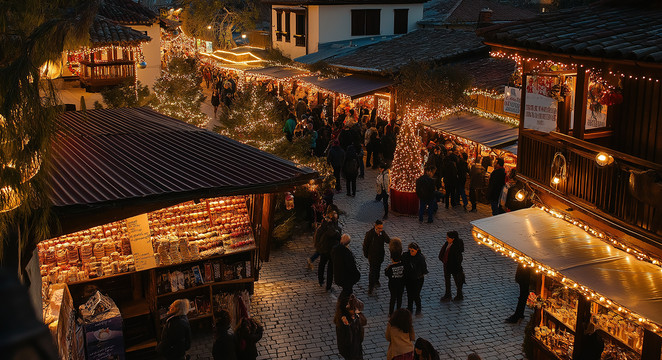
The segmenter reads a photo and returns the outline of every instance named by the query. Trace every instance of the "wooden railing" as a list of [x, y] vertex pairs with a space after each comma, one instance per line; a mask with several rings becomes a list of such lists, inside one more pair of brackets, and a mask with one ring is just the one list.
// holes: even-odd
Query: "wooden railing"
[[[545, 134], [523, 129], [518, 147], [518, 173], [555, 193], [559, 193], [564, 197], [580, 205], [591, 212], [617, 219], [635, 229], [643, 230], [647, 234], [659, 239], [662, 234], [662, 224], [659, 224], [662, 204], [650, 205], [635, 199], [628, 189], [630, 170], [642, 171], [653, 169], [662, 173], [662, 165], [653, 163], [608, 149], [558, 133]], [[556, 185], [551, 185], [552, 173], [551, 165], [556, 152], [560, 152], [565, 156], [567, 165], [567, 178]], [[606, 152], [614, 157], [614, 163], [604, 167], [598, 166], [595, 160], [596, 154], [602, 151]], [[655, 211], [658, 212], [656, 221]]]
[[96, 88], [106, 86], [118, 85], [130, 79], [135, 79], [135, 63], [131, 60], [116, 60], [114, 61], [100, 62], [80, 61], [81, 67], [80, 80], [83, 84], [92, 88]]

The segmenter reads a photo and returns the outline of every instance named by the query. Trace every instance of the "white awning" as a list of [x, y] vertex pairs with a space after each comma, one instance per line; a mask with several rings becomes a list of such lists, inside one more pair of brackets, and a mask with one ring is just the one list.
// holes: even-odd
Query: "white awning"
[[658, 266], [638, 259], [634, 256], [611, 245], [563, 219], [555, 217], [538, 208], [528, 208], [470, 222], [477, 232], [489, 236], [489, 240], [517, 254], [526, 256], [538, 263], [547, 266], [573, 282], [582, 285], [658, 325], [662, 325], [662, 269]]

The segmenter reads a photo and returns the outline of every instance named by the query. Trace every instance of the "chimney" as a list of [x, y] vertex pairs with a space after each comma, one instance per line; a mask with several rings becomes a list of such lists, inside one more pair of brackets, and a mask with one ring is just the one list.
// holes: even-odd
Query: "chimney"
[[491, 25], [492, 21], [492, 15], [493, 11], [488, 8], [484, 8], [480, 10], [479, 15], [477, 26], [479, 28]]

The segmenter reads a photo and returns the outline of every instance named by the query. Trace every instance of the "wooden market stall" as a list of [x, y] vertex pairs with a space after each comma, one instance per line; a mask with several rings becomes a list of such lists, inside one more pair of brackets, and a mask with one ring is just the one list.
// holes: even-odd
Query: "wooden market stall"
[[[122, 346], [128, 357], [144, 359], [152, 356], [169, 304], [177, 298], [189, 299], [193, 311], [189, 316], [192, 323], [213, 321], [215, 310], [229, 307], [237, 311], [243, 306], [249, 307], [252, 285], [259, 277], [260, 261], [268, 261], [275, 194], [305, 183], [317, 176], [315, 172], [238, 142], [144, 108], [126, 108], [65, 112], [59, 117], [49, 173], [53, 207], [58, 223], [53, 225], [56, 237], [38, 244], [45, 303], [53, 298], [53, 291], [66, 286], [65, 294], [71, 294], [72, 310], [76, 309], [98, 290], [115, 301], [121, 314]], [[81, 353], [80, 341], [88, 329], [67, 321], [66, 336], [59, 336], [60, 354]], [[62, 291], [54, 297], [62, 299]]]
[[569, 221], [553, 210], [541, 208], [529, 208], [478, 220], [472, 221], [474, 240], [535, 270], [536, 277], [534, 311], [531, 319], [533, 331], [527, 334], [533, 344], [534, 359], [581, 359], [582, 347], [587, 346], [585, 332], [591, 323], [596, 328], [603, 340], [605, 347], [602, 358], [659, 360], [661, 355], [662, 335], [662, 279], [659, 265], [641, 260], [636, 253], [617, 248], [603, 240], [604, 234], [583, 224]]

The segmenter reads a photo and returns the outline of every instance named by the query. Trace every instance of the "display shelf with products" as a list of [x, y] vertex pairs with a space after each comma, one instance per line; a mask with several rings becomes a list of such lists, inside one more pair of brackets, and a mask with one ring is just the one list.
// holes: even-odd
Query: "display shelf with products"
[[549, 323], [550, 327], [546, 326], [534, 327], [534, 337], [538, 344], [542, 346], [546, 350], [549, 355], [561, 360], [572, 359], [575, 335], [565, 329], [555, 328], [553, 323]]
[[613, 311], [609, 309], [594, 303], [591, 307], [591, 321], [595, 326], [607, 339], [623, 347], [628, 348], [636, 353], [641, 354], [643, 344], [644, 332], [642, 327], [625, 319]]

